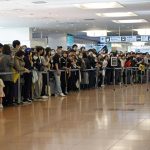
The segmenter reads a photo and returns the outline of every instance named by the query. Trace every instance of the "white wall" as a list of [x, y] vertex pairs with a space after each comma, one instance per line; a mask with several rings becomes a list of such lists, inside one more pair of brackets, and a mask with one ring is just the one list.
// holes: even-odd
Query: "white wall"
[[37, 46], [41, 46], [45, 48], [47, 47], [47, 39], [31, 39], [30, 43], [31, 42], [30, 44], [32, 48], [36, 47]]
[[128, 43], [112, 43], [111, 46], [112, 46], [112, 50], [116, 50], [124, 52], [127, 52], [128, 51], [128, 47], [132, 44]]
[[30, 39], [29, 32], [29, 28], [0, 28], [0, 43], [5, 44], [12, 44], [13, 39], [14, 40], [18, 40], [21, 41], [21, 45], [25, 45], [30, 46]]
[[49, 33], [48, 40], [48, 44], [52, 49], [56, 49], [58, 45], [59, 46], [62, 46], [64, 48], [62, 49], [67, 49], [67, 35], [65, 34], [55, 33], [51, 33], [50, 35]]

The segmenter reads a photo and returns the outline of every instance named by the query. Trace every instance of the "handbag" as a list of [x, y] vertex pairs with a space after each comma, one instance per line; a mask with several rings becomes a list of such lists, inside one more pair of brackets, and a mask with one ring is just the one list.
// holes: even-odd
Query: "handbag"
[[20, 74], [14, 69], [12, 69], [13, 75], [13, 81], [15, 84], [20, 77]]

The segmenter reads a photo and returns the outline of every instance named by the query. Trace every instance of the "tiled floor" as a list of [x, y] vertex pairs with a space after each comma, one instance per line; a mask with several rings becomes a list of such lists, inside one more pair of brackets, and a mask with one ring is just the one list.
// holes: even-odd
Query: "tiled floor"
[[112, 86], [101, 89], [97, 89], [85, 90], [80, 92], [70, 93], [66, 98], [52, 97], [45, 102], [35, 102], [30, 105], [8, 108], [0, 111], [0, 150], [150, 150], [150, 91], [147, 91], [146, 85], [131, 85], [127, 87], [116, 87], [115, 92]]

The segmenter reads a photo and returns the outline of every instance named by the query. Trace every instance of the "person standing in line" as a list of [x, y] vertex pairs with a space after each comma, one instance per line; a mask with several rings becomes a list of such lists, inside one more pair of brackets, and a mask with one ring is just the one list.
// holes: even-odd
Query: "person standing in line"
[[[26, 68], [25, 67], [25, 63], [24, 58], [25, 52], [24, 52], [21, 50], [20, 50], [16, 52], [14, 59], [14, 68], [20, 75], [20, 81], [21, 91], [20, 89], [21, 93], [21, 96], [23, 96], [24, 81], [24, 73], [30, 73], [30, 70]], [[19, 90], [18, 92], [18, 87], [16, 85], [19, 83], [15, 84], [16, 93], [15, 94], [15, 98], [17, 98], [18, 94]], [[28, 100], [24, 99], [23, 98], [23, 103], [30, 102], [31, 102], [31, 101], [27, 99]], [[19, 100], [17, 100], [17, 103], [19, 103]], [[21, 102], [22, 104], [22, 99]]]
[[72, 47], [72, 50], [76, 51], [74, 52], [78, 51], [78, 47], [75, 43]]
[[34, 56], [33, 57], [33, 65], [35, 70], [37, 71], [38, 81], [37, 80], [35, 84], [34, 82], [34, 95], [35, 99], [41, 99], [41, 95], [43, 82], [41, 81], [43, 80], [42, 73], [40, 72], [44, 71], [44, 66], [42, 62], [43, 56], [42, 56], [44, 49], [43, 47], [39, 46], [36, 47], [36, 52]]
[[64, 70], [61, 74], [61, 86], [63, 94], [67, 95], [68, 93], [68, 87], [67, 89], [68, 85], [68, 79], [70, 76], [70, 72], [71, 74], [70, 70], [71, 64], [69, 67], [69, 62], [68, 55], [67, 51], [63, 51], [63, 54], [60, 60], [61, 68], [63, 70]]
[[16, 52], [19, 51], [19, 50], [21, 46], [21, 44], [19, 40], [14, 40], [12, 44], [13, 48], [12, 49], [12, 55], [15, 56]]
[[26, 101], [31, 102], [33, 100], [32, 97], [32, 71], [33, 67], [32, 56], [32, 52], [30, 48], [26, 48], [28, 49], [25, 49], [25, 56], [23, 60], [24, 60], [25, 64], [25, 68], [29, 70], [30, 71], [29, 73], [25, 73], [23, 74], [24, 80], [23, 96], [25, 102]]
[[[6, 73], [7, 72], [12, 72], [12, 69], [14, 65], [14, 60], [11, 55], [12, 53], [10, 47], [10, 46], [5, 44], [3, 47], [2, 54], [0, 57], [0, 72]], [[9, 106], [13, 105], [13, 84], [14, 86], [13, 81], [13, 75], [11, 74], [7, 74], [5, 75], [0, 75], [2, 80], [4, 81], [4, 85], [5, 85], [4, 89], [5, 97], [3, 99], [3, 106], [6, 107], [4, 106]]]
[[53, 68], [55, 71], [54, 70], [55, 84], [55, 96], [59, 95], [63, 97], [66, 96], [62, 93], [61, 84], [61, 80], [60, 82], [61, 73], [60, 68], [61, 64], [60, 66], [60, 60], [62, 52], [62, 46], [58, 46], [57, 49], [57, 53], [54, 55], [53, 60]]
[[[45, 50], [45, 54], [44, 54], [42, 59], [42, 63], [44, 67], [44, 72], [46, 72], [46, 73], [42, 74], [43, 80], [42, 90], [41, 95], [43, 99], [47, 99], [49, 94], [49, 84], [47, 80], [47, 74], [45, 74], [50, 72], [47, 72], [50, 70], [51, 64], [51, 48], [49, 47], [48, 46]], [[48, 91], [45, 90], [48, 89]]]

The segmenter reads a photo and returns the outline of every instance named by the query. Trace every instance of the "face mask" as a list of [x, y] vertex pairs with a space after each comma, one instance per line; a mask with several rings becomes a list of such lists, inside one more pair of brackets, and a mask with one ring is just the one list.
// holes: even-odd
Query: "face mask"
[[94, 55], [93, 53], [93, 57], [96, 57], [95, 53]]
[[79, 54], [79, 58], [83, 59], [82, 58], [84, 57], [80, 55]]
[[55, 53], [53, 50], [51, 53], [52, 56], [56, 54]]
[[39, 58], [36, 56], [34, 56], [33, 59], [36, 60]]
[[77, 56], [79, 53], [79, 51], [76, 51]]

